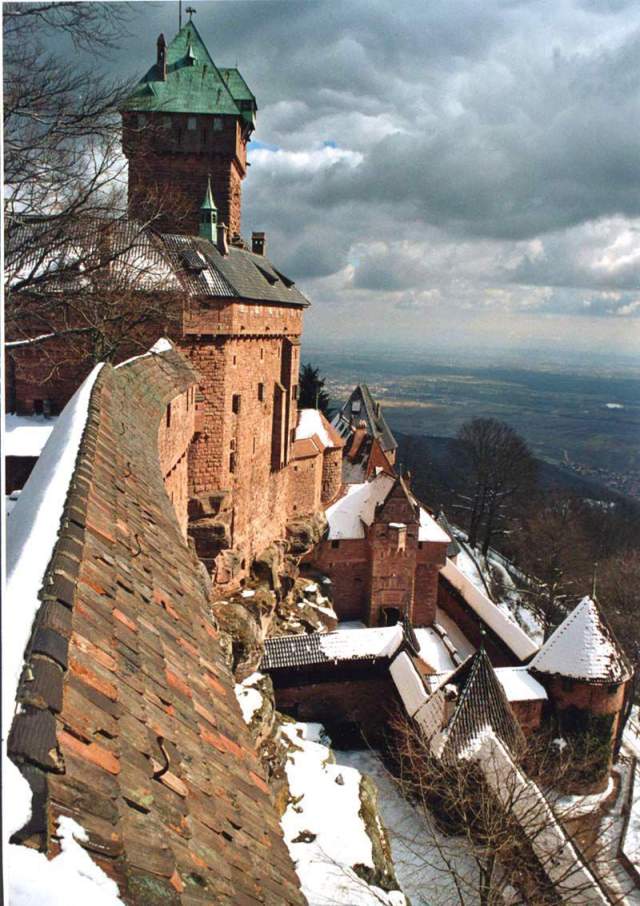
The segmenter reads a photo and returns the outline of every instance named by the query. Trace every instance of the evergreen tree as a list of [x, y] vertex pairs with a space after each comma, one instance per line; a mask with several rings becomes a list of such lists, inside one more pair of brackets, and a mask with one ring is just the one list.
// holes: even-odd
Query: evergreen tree
[[319, 375], [319, 368], [315, 368], [309, 363], [302, 366], [299, 379], [299, 392], [298, 405], [300, 409], [308, 408], [317, 409], [327, 416], [330, 414], [329, 409], [330, 398], [328, 393], [324, 388], [326, 380]]

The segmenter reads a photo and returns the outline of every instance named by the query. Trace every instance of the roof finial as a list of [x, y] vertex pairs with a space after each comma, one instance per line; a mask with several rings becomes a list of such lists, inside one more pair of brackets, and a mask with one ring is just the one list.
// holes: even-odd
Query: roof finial
[[196, 13], [197, 12], [193, 7], [189, 6], [190, 7], [187, 7], [185, 11], [189, 16], [189, 22], [193, 21], [192, 20], [192, 15]]
[[597, 576], [598, 562], [595, 560], [593, 570], [592, 593], [592, 599], [596, 602], [596, 598]]
[[199, 235], [210, 240], [215, 243], [217, 234], [217, 211], [214, 200], [211, 185], [211, 177], [209, 173], [207, 189], [205, 196], [200, 208], [200, 220]]

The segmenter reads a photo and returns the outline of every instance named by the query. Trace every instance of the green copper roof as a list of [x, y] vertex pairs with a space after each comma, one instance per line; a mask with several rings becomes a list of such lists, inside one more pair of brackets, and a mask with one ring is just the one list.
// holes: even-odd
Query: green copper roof
[[[167, 69], [167, 78], [164, 82], [156, 64], [152, 66], [125, 102], [122, 109], [135, 111], [234, 115], [246, 117], [246, 113], [236, 101], [255, 100], [238, 71], [234, 69], [226, 71], [235, 74], [225, 77], [216, 66], [193, 22], [189, 21], [181, 29], [166, 49]], [[228, 82], [233, 85], [233, 92]]]
[[232, 95], [235, 100], [251, 100], [255, 102], [255, 97], [237, 68], [220, 67], [219, 71], [225, 80]]
[[217, 211], [217, 209], [213, 198], [211, 186], [211, 180], [209, 176], [207, 188], [204, 199], [200, 207], [201, 210], [212, 210]]

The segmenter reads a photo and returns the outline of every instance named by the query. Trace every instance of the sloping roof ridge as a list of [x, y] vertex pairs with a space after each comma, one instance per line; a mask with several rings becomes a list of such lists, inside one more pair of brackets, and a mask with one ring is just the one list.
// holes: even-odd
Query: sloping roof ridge
[[[469, 672], [454, 712], [445, 730], [445, 736], [441, 750], [443, 755], [449, 745], [456, 751], [462, 743], [470, 742], [464, 737], [475, 730], [480, 733], [483, 727], [490, 727], [510, 750], [522, 735], [504, 691], [484, 647], [481, 647], [472, 657], [471, 664], [467, 660], [462, 667], [469, 663]], [[481, 693], [482, 714], [478, 714], [474, 708], [474, 693], [477, 687]], [[454, 677], [450, 676], [447, 682], [452, 682]], [[481, 689], [483, 683], [486, 688]]]
[[222, 75], [211, 55], [207, 47], [194, 22], [190, 19], [176, 35], [167, 49], [167, 52], [182, 32], [188, 29], [192, 30], [206, 54], [208, 62], [213, 69], [235, 107], [240, 115], [240, 110], [229, 88], [227, 81]]
[[531, 663], [531, 667], [539, 672], [557, 674], [578, 679], [609, 682], [624, 680], [631, 675], [631, 668], [608, 622], [592, 597], [586, 595], [549, 637]]

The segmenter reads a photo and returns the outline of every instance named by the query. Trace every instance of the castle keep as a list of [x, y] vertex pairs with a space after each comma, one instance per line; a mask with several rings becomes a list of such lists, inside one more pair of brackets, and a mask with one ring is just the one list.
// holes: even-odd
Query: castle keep
[[[49, 258], [38, 253], [48, 218], [9, 225], [8, 280], [30, 268], [42, 277], [22, 298], [25, 317], [12, 327], [7, 356], [8, 408], [40, 428], [55, 424], [47, 445], [8, 451], [8, 490], [22, 489], [9, 523], [8, 600], [13, 622], [8, 757], [13, 781], [32, 803], [10, 840], [54, 857], [69, 844], [58, 830], [70, 818], [84, 828], [83, 847], [128, 904], [303, 906], [302, 875], [279, 819], [287, 808], [303, 811], [275, 758], [274, 709], [297, 720], [321, 721], [344, 740], [385, 739], [398, 713], [419, 736], [423, 755], [448, 767], [475, 759], [499, 799], [494, 767], [523, 787], [537, 817], [552, 815], [544, 793], [527, 774], [526, 745], [543, 734], [556, 735], [575, 758], [562, 793], [606, 792], [630, 707], [633, 672], [594, 600], [586, 597], [546, 641], [538, 638], [491, 596], [464, 535], [418, 499], [396, 459], [397, 445], [380, 406], [362, 383], [331, 419], [315, 409], [299, 409], [300, 344], [307, 298], [267, 257], [265, 233], [241, 236], [241, 185], [247, 171], [247, 146], [256, 123], [257, 101], [238, 70], [217, 67], [191, 20], [169, 44], [159, 35], [155, 62], [122, 106], [123, 148], [130, 164], [127, 219], [74, 225]], [[566, 830], [552, 817], [548, 823], [560, 856], [544, 868], [544, 846], [516, 814], [548, 880], [575, 862], [598, 904], [609, 902]], [[94, 307], [107, 303], [131, 316], [111, 358], [64, 300], [84, 295]], [[240, 685], [253, 679], [272, 691], [248, 717], [238, 707]], [[44, 356], [39, 353], [45, 308], [54, 310]], [[598, 763], [581, 763], [595, 733]], [[306, 829], [293, 843], [313, 843]]]

